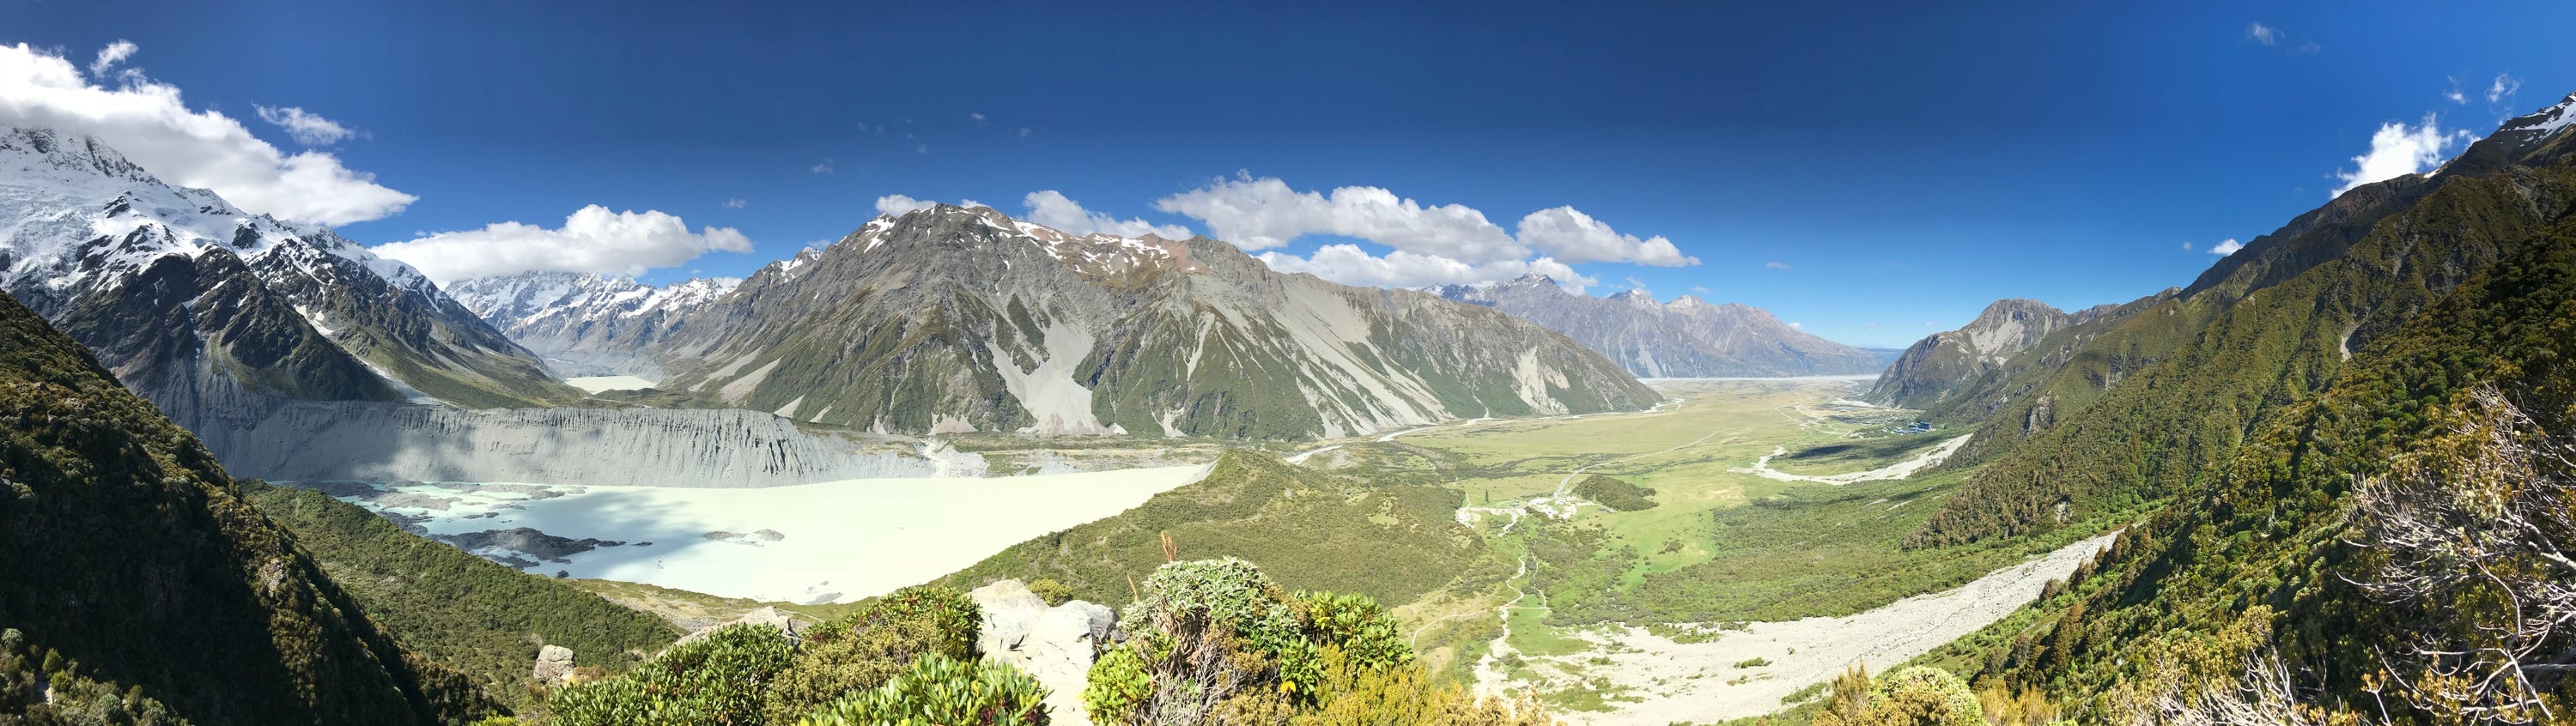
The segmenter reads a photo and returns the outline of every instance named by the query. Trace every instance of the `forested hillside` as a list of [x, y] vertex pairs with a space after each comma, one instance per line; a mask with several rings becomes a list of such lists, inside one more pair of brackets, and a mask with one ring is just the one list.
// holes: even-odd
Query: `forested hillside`
[[2291, 405], [2316, 395], [2356, 347], [2367, 347], [2500, 258], [2550, 241], [2537, 235], [2576, 203], [2576, 170], [2565, 162], [2569, 146], [2563, 133], [2535, 136], [2514, 130], [2526, 116], [2472, 147], [2460, 160], [2431, 177], [2404, 177], [2354, 190], [2238, 252], [2178, 295], [2124, 317], [2078, 352], [2075, 360], [1998, 411], [1954, 464], [1990, 462], [1908, 541], [1912, 546], [1940, 546], [2024, 533], [2079, 519], [2135, 512], [2161, 498], [2199, 490], [2245, 439]]
[[363, 609], [410, 649], [431, 660], [469, 675], [485, 692], [517, 708], [533, 703], [531, 671], [542, 645], [571, 648], [576, 666], [598, 666], [609, 672], [624, 671], [682, 635], [672, 624], [554, 580], [500, 565], [447, 544], [409, 533], [371, 512], [316, 491], [254, 483], [245, 484], [246, 499], [286, 528]]
[[[196, 724], [421, 724], [460, 719], [493, 709], [463, 676], [402, 649], [282, 528], [257, 512], [196, 440], [118, 384], [81, 346], [11, 299], [0, 299], [0, 554], [0, 627], [11, 629], [0, 660], [24, 669], [35, 653], [35, 668], [0, 676], [23, 685], [65, 673], [126, 688], [125, 703], [152, 701]], [[34, 703], [0, 701], [11, 712], [41, 713], [52, 708]], [[23, 699], [42, 689], [10, 688], [0, 699]]]
[[2576, 268], [2576, 224], [2563, 219], [2513, 245], [2515, 252], [2356, 356], [2322, 395], [2286, 407], [2194, 490], [2125, 536], [2100, 562], [2025, 618], [2007, 622], [1950, 650], [1947, 660], [1999, 694], [2028, 689], [2060, 697], [2065, 713], [2099, 721], [2175, 722], [2230, 709], [2278, 723], [2322, 723], [2333, 717], [2406, 723], [2529, 722], [2571, 718], [2576, 670], [2576, 568], [2564, 555], [2576, 546]]

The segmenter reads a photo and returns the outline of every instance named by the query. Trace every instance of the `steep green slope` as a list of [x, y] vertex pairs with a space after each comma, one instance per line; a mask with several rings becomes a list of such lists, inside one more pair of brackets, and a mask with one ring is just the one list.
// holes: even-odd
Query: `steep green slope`
[[[2091, 574], [2080, 570], [2074, 587], [2043, 602], [2035, 614], [2006, 622], [1949, 649], [1940, 659], [2000, 687], [2044, 689], [2090, 720], [2113, 720], [2159, 696], [2225, 693], [2236, 687], [2247, 658], [2278, 657], [2301, 701], [2312, 707], [2420, 722], [2428, 667], [2445, 664], [2414, 655], [2410, 643], [2476, 642], [2522, 617], [2541, 616], [2549, 604], [2526, 600], [2526, 611], [2482, 583], [2535, 576], [2486, 563], [2465, 587], [2411, 598], [2369, 593], [2355, 583], [2378, 582], [2391, 560], [2379, 512], [2358, 511], [2355, 488], [2398, 472], [2430, 472], [2446, 491], [2522, 490], [2532, 479], [2481, 480], [2473, 463], [2492, 452], [2492, 404], [2478, 395], [2490, 389], [2531, 417], [2523, 434], [2576, 441], [2576, 233], [2576, 222], [2563, 218], [2488, 271], [2356, 356], [2326, 391], [2277, 415], [2190, 495], [2123, 537]], [[2562, 719], [2576, 698], [2576, 680], [2564, 677], [2576, 652], [2576, 635], [2561, 632], [2527, 644], [2535, 656], [2523, 668]], [[2525, 540], [2539, 552], [2576, 547], [2576, 531], [2541, 525]], [[2465, 546], [2504, 509], [2473, 517], [2444, 539]], [[2541, 475], [2576, 476], [2565, 461], [2541, 461]]]
[[369, 614], [415, 653], [471, 676], [486, 692], [520, 707], [534, 702], [527, 687], [540, 644], [572, 648], [577, 665], [599, 665], [614, 673], [667, 646], [682, 633], [660, 618], [619, 605], [556, 580], [521, 572], [405, 531], [366, 510], [315, 491], [253, 483], [244, 484], [245, 498], [287, 529]]
[[[2308, 398], [2330, 381], [2353, 346], [2366, 346], [2502, 256], [2537, 242], [2534, 232], [2566, 214], [2576, 198], [2576, 170], [2565, 162], [2565, 144], [2553, 142], [2521, 150], [2511, 164], [2453, 169], [2430, 179], [2404, 177], [2353, 192], [2236, 253], [2244, 258], [2215, 267], [2189, 290], [2126, 317], [2080, 350], [2078, 364], [2067, 365], [1989, 419], [1960, 462], [1993, 458], [1908, 541], [1913, 546], [1939, 546], [2030, 532], [2072, 520], [2128, 512], [2163, 497], [2199, 489], [2205, 475], [2281, 408]], [[2153, 361], [2114, 378], [2090, 361]], [[2501, 132], [2482, 147], [2514, 143]]]
[[0, 481], [0, 622], [19, 631], [29, 646], [55, 650], [95, 680], [125, 684], [198, 724], [417, 724], [464, 717], [491, 708], [462, 676], [403, 650], [281, 528], [255, 510], [196, 440], [118, 384], [80, 345], [11, 299], [0, 301]]
[[1477, 562], [1485, 544], [1453, 519], [1464, 495], [1452, 490], [1414, 486], [1369, 487], [1327, 474], [1301, 469], [1264, 454], [1235, 451], [1222, 456], [1206, 479], [1158, 495], [1123, 514], [1024, 542], [941, 581], [970, 588], [998, 578], [1053, 579], [1070, 586], [1075, 597], [1101, 603], [1126, 603], [1132, 596], [1129, 578], [1141, 578], [1166, 562], [1162, 535], [1168, 533], [1182, 560], [1233, 556], [1258, 564], [1289, 588], [1366, 594], [1392, 604], [1405, 604], [1449, 582]]

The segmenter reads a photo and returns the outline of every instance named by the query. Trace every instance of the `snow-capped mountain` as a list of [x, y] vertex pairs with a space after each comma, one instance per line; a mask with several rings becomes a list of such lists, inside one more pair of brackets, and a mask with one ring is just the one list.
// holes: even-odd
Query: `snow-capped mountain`
[[1495, 308], [1565, 335], [1643, 377], [1793, 376], [1876, 373], [1885, 363], [1877, 354], [1823, 339], [1786, 324], [1764, 310], [1734, 303], [1712, 304], [1691, 295], [1664, 304], [1642, 290], [1631, 290], [1602, 298], [1570, 292], [1543, 275], [1527, 275], [1517, 279], [1481, 285], [1441, 285], [1426, 290], [1446, 298]]
[[570, 375], [641, 375], [657, 379], [662, 374], [653, 360], [641, 352], [667, 335], [690, 312], [730, 292], [744, 281], [740, 278], [698, 278], [658, 288], [627, 277], [563, 272], [533, 272], [450, 283], [445, 292], [516, 342], [544, 357], [556, 371]]
[[171, 187], [93, 138], [31, 128], [9, 128], [0, 132], [0, 287], [85, 344], [126, 384], [190, 427], [243, 412], [264, 398], [446, 402], [470, 406], [528, 405], [570, 395], [533, 357], [452, 300], [410, 266], [376, 256], [330, 230], [244, 213], [209, 190]]
[[760, 269], [730, 292], [679, 317], [642, 350], [670, 372], [654, 404], [751, 408], [805, 421], [900, 433], [1003, 431], [1289, 439], [1340, 436], [1480, 415], [1588, 412], [1646, 407], [1657, 396], [1617, 367], [1563, 337], [1498, 312], [1415, 292], [1348, 287], [1305, 275], [1282, 275], [1222, 241], [1069, 234], [978, 207], [943, 206], [875, 219], [833, 244]]

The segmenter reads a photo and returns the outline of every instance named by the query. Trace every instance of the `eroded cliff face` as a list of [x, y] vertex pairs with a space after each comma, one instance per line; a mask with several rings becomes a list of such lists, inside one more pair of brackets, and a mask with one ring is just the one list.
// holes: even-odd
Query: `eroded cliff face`
[[738, 410], [644, 409], [499, 409], [476, 411], [442, 406], [340, 401], [270, 401], [262, 414], [198, 430], [199, 436], [234, 475], [282, 480], [413, 480], [678, 487], [768, 487], [857, 478], [983, 475], [984, 459], [909, 439], [808, 430], [768, 413]]

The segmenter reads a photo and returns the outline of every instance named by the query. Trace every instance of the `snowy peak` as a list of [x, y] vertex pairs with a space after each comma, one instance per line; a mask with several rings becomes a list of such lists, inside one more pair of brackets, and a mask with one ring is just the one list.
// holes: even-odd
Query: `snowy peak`
[[743, 278], [698, 278], [659, 288], [628, 277], [566, 272], [542, 271], [462, 281], [452, 284], [447, 291], [463, 306], [506, 332], [526, 323], [555, 319], [574, 322], [590, 322], [612, 317], [631, 317], [701, 305], [716, 300], [740, 285]]
[[209, 190], [170, 186], [95, 138], [38, 128], [0, 127], [0, 287], [89, 346], [129, 385], [184, 422], [240, 414], [247, 401], [270, 399], [383, 400], [404, 396], [478, 406], [526, 404], [569, 392], [544, 377], [538, 362], [451, 300], [414, 268], [372, 254], [330, 230], [246, 213]]
[[1566, 290], [1546, 276], [1532, 274], [1486, 286], [1442, 285], [1428, 291], [1454, 300], [1492, 307], [1558, 332], [1645, 377], [1776, 376], [1870, 373], [1883, 367], [1875, 355], [1792, 328], [1764, 310], [1734, 303], [1712, 304], [1692, 295], [1660, 303], [1648, 291], [1633, 289], [1599, 298]]
[[[1087, 279], [1095, 281], [1127, 280], [1158, 272], [1205, 273], [1210, 269], [1192, 258], [1187, 240], [1169, 240], [1153, 234], [1131, 237], [1099, 233], [1077, 235], [1032, 222], [1015, 219], [988, 207], [963, 207], [941, 204], [896, 216], [880, 215], [833, 246], [856, 244], [861, 253], [873, 252], [897, 237], [921, 240], [935, 246], [975, 246], [991, 241], [1012, 241], [1030, 244]], [[907, 230], [927, 230], [933, 227], [979, 229], [985, 234], [902, 234]]]
[[2500, 126], [2498, 133], [2521, 133], [2536, 138], [2549, 136], [2576, 122], [2576, 94], [2571, 94], [2556, 104], [2531, 114], [2509, 120]]

